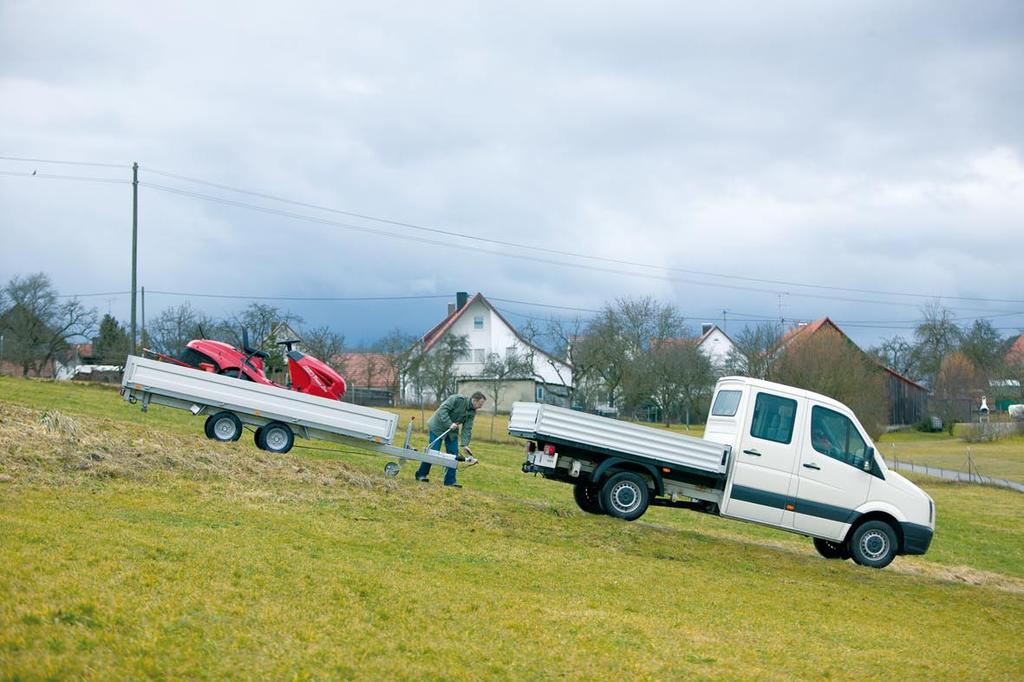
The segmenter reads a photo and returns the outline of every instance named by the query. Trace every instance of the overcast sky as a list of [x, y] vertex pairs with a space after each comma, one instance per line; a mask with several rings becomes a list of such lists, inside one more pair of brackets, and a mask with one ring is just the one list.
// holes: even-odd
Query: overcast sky
[[[130, 286], [131, 186], [50, 176], [130, 180], [130, 163], [139, 162], [139, 283], [147, 288], [147, 316], [185, 300], [179, 293], [274, 297], [441, 297], [371, 303], [267, 301], [301, 314], [309, 325], [329, 324], [353, 342], [371, 341], [393, 327], [420, 335], [441, 318], [454, 291], [484, 292], [513, 321], [574, 313], [534, 304], [594, 309], [617, 297], [649, 295], [677, 305], [691, 324], [723, 320], [731, 333], [747, 320], [831, 317], [863, 347], [895, 334], [909, 335], [923, 305], [938, 297], [964, 324], [986, 315], [1005, 336], [1024, 328], [1024, 2], [530, 3], [226, 3], [28, 2], [0, 0], [0, 156], [119, 165], [115, 168], [0, 159], [0, 279], [44, 270], [62, 293], [126, 292]], [[114, 293], [83, 300], [127, 320], [130, 297]], [[242, 307], [247, 300], [191, 297], [192, 305], [217, 315]]]

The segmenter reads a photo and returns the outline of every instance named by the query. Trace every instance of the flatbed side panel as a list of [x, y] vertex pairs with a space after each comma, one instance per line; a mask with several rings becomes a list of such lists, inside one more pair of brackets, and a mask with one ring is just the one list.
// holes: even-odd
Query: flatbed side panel
[[724, 473], [726, 469], [726, 446], [701, 439], [674, 433], [663, 429], [639, 425], [544, 404], [516, 402], [513, 407], [508, 430], [514, 435], [532, 433], [541, 439], [545, 437], [599, 449], [603, 452], [629, 454], [716, 473]]
[[123, 383], [126, 399], [144, 392], [208, 406], [257, 415], [265, 418], [384, 443], [392, 443], [399, 416], [384, 411], [350, 404], [275, 387], [262, 385], [212, 373], [130, 355], [125, 369]]

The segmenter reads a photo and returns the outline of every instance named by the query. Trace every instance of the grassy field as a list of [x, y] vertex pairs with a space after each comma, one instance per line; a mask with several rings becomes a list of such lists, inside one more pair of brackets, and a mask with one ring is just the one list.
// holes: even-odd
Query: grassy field
[[967, 471], [969, 454], [973, 469], [985, 476], [1024, 482], [1024, 437], [1018, 436], [982, 443], [970, 443], [944, 433], [899, 432], [884, 435], [877, 444], [879, 449], [887, 460], [896, 459], [948, 469]]
[[0, 679], [137, 679], [141, 678], [398, 679], [824, 678], [878, 677], [1003, 679], [1018, 677], [1024, 668], [1024, 496], [1006, 491], [919, 479], [938, 504], [938, 530], [930, 553], [923, 557], [901, 557], [883, 572], [818, 558], [806, 538], [678, 510], [655, 509], [635, 524], [582, 514], [572, 503], [569, 487], [521, 474], [519, 445], [480, 442], [481, 464], [460, 473], [462, 491], [415, 483], [408, 468], [395, 480], [381, 475], [384, 458], [317, 446], [278, 456], [258, 451], [248, 438], [234, 444], [213, 443], [201, 435], [202, 419], [155, 406], [145, 416], [110, 389], [0, 378]]

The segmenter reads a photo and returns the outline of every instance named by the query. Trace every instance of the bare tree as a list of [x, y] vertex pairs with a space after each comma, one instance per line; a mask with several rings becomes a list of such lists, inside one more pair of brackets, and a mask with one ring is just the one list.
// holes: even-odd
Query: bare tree
[[933, 408], [943, 420], [944, 425], [951, 436], [958, 420], [970, 418], [970, 405], [975, 393], [980, 393], [982, 381], [976, 368], [967, 356], [959, 352], [953, 352], [943, 358], [940, 368], [936, 376], [932, 404]]
[[584, 395], [585, 389], [596, 374], [594, 364], [595, 354], [587, 351], [585, 335], [586, 323], [578, 316], [569, 320], [550, 319], [545, 332], [553, 345], [554, 357], [563, 361], [571, 369], [571, 381], [564, 374], [564, 368], [561, 363], [548, 361], [564, 385], [570, 385], [573, 401], [588, 407], [592, 406], [590, 396]]
[[303, 321], [301, 317], [287, 310], [283, 310], [278, 307], [257, 302], [251, 304], [240, 312], [231, 315], [223, 320], [221, 324], [227, 342], [239, 348], [242, 346], [242, 329], [247, 332], [251, 346], [270, 352], [276, 350], [275, 339], [269, 338], [279, 324], [297, 324]]
[[791, 343], [781, 351], [772, 370], [776, 381], [824, 394], [844, 403], [852, 409], [873, 438], [884, 432], [886, 420], [886, 386], [881, 368], [868, 356], [838, 332], [823, 330], [808, 338]]
[[709, 360], [692, 341], [668, 341], [658, 343], [650, 351], [651, 388], [653, 396], [661, 408], [664, 422], [669, 424], [673, 415], [689, 424], [691, 418], [702, 419], [706, 411], [716, 380], [714, 368]]
[[922, 310], [923, 320], [915, 329], [914, 335], [917, 342], [915, 349], [915, 361], [919, 370], [920, 378], [930, 386], [934, 384], [944, 358], [958, 349], [963, 333], [954, 320], [951, 312], [936, 302], [927, 306]]
[[448, 334], [426, 354], [421, 356], [418, 363], [420, 378], [424, 386], [432, 391], [436, 400], [440, 401], [454, 392], [456, 379], [455, 364], [469, 353], [470, 347], [468, 335], [457, 336], [453, 334]]
[[37, 376], [62, 352], [66, 350], [70, 341], [79, 337], [89, 338], [96, 328], [97, 312], [95, 308], [88, 309], [77, 299], [61, 302], [47, 275], [41, 272], [24, 277], [14, 276], [3, 289], [6, 308], [0, 320], [0, 328], [5, 338], [5, 359], [20, 366], [25, 377], [31, 372]]
[[178, 306], [165, 309], [155, 319], [148, 323], [148, 330], [154, 350], [169, 355], [176, 356], [181, 354], [190, 340], [204, 337], [206, 332], [211, 331], [216, 323], [209, 317], [194, 308], [186, 301]]
[[731, 373], [762, 379], [771, 379], [773, 375], [773, 367], [779, 355], [778, 344], [782, 337], [782, 329], [780, 324], [772, 322], [763, 322], [752, 327], [747, 326], [734, 337], [734, 348], [727, 359], [726, 370]]
[[412, 335], [405, 334], [396, 327], [374, 345], [374, 349], [385, 356], [393, 369], [393, 382], [392, 389], [397, 397], [397, 401], [403, 400], [413, 372], [417, 350], [416, 345], [418, 338]]
[[480, 376], [486, 383], [485, 393], [492, 402], [491, 435], [492, 440], [494, 436], [494, 421], [497, 414], [501, 398], [509, 382], [518, 379], [530, 379], [533, 375], [533, 360], [526, 355], [519, 352], [517, 348], [511, 348], [504, 357], [496, 353], [491, 353], [488, 357]]
[[303, 351], [325, 362], [344, 376], [345, 371], [344, 352], [345, 337], [326, 326], [306, 329], [301, 331], [302, 342], [301, 347]]
[[913, 378], [917, 376], [916, 359], [913, 344], [902, 336], [898, 335], [883, 339], [878, 346], [870, 348], [868, 352], [876, 356], [886, 366], [905, 376]]

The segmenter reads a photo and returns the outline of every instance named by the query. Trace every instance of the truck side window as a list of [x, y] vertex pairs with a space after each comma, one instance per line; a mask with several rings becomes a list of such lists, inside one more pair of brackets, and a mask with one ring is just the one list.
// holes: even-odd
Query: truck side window
[[797, 404], [794, 400], [766, 393], [758, 393], [750, 432], [753, 437], [764, 439], [786, 444], [791, 443]]
[[864, 463], [868, 448], [866, 443], [850, 419], [835, 411], [819, 406], [813, 406], [811, 422], [811, 442], [814, 449], [822, 454], [860, 469]]
[[712, 416], [719, 416], [730, 417], [735, 416], [737, 411], [742, 392], [738, 390], [721, 390], [716, 397], [712, 410]]

